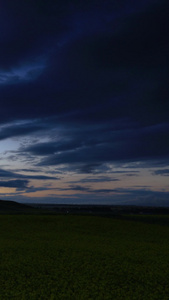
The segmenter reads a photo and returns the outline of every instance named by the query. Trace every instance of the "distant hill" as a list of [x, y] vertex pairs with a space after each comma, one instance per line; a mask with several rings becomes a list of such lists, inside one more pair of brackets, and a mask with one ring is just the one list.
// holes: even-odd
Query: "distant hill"
[[72, 204], [74, 205], [66, 204], [38, 204], [34, 203], [36, 204], [31, 204], [33, 207], [41, 209], [43, 211], [59, 214], [83, 214], [113, 216], [137, 214], [148, 214], [161, 215], [165, 214], [169, 215], [169, 207], [156, 207], [124, 205], [94, 205]]
[[5, 200], [0, 200], [0, 214], [77, 214], [81, 215], [86, 214], [93, 215], [112, 216], [133, 215], [137, 214], [142, 215], [169, 215], [169, 207], [148, 207], [125, 205], [75, 205], [63, 204], [65, 205], [59, 204], [40, 204], [34, 203], [28, 204], [24, 204], [13, 201]]
[[6, 214], [10, 213], [8, 214], [15, 213], [13, 214], [18, 213], [27, 213], [31, 212], [35, 210], [36, 209], [28, 205], [23, 204], [13, 201], [4, 200], [0, 200], [0, 214]]

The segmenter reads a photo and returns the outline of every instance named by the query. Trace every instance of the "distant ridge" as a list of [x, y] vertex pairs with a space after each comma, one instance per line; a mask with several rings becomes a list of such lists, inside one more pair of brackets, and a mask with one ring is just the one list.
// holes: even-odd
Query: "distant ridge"
[[35, 209], [31, 207], [31, 206], [19, 203], [15, 201], [5, 200], [0, 200], [0, 214], [15, 213], [25, 213], [30, 212]]
[[37, 204], [35, 203], [30, 205], [33, 205], [31, 206], [37, 208], [51, 212], [58, 214], [81, 214], [102, 215], [108, 215], [110, 216], [128, 214], [126, 215], [135, 214], [152, 214], [156, 215], [165, 214], [169, 215], [169, 207], [159, 207], [147, 206], [125, 205], [96, 205], [90, 204], [92, 205], [84, 204]]
[[84, 214], [91, 215], [114, 216], [142, 214], [143, 215], [169, 215], [169, 207], [160, 207], [146, 206], [124, 205], [103, 205], [71, 204], [40, 204], [36, 203], [26, 204], [19, 203], [15, 201], [5, 200], [0, 200], [0, 214], [58, 214], [73, 214], [82, 215]]

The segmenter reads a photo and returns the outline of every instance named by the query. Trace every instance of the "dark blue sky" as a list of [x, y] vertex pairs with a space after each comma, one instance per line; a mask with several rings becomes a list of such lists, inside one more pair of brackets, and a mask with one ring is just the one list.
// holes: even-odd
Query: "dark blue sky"
[[160, 0], [135, 1], [131, 0], [106, 1], [100, 0], [95, 1], [15, 0], [2, 0], [0, 12], [1, 31], [0, 38], [0, 198], [26, 202], [126, 204], [151, 205], [169, 205], [169, 86], [168, 82], [169, 74], [169, 2]]

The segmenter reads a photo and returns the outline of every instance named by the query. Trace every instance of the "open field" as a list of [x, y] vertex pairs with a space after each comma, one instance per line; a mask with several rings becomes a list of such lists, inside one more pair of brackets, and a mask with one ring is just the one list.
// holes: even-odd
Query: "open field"
[[130, 216], [118, 218], [111, 218], [95, 216], [60, 215], [0, 215], [0, 299], [27, 299], [33, 300], [42, 299], [46, 300], [55, 299], [94, 299], [126, 299], [130, 300], [135, 299], [139, 300], [155, 299], [168, 300], [169, 290], [169, 216]]

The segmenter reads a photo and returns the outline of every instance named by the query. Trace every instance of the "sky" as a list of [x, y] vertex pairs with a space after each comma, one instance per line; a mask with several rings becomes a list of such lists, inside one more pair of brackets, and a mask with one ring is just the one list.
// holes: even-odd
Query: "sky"
[[169, 0], [144, 0], [140, 1], [128, 0], [74, 0], [70, 1], [66, 0], [0, 0], [0, 21], [1, 25], [0, 38], [0, 199], [29, 203], [92, 204], [140, 205], [153, 206], [169, 206], [169, 41]]

